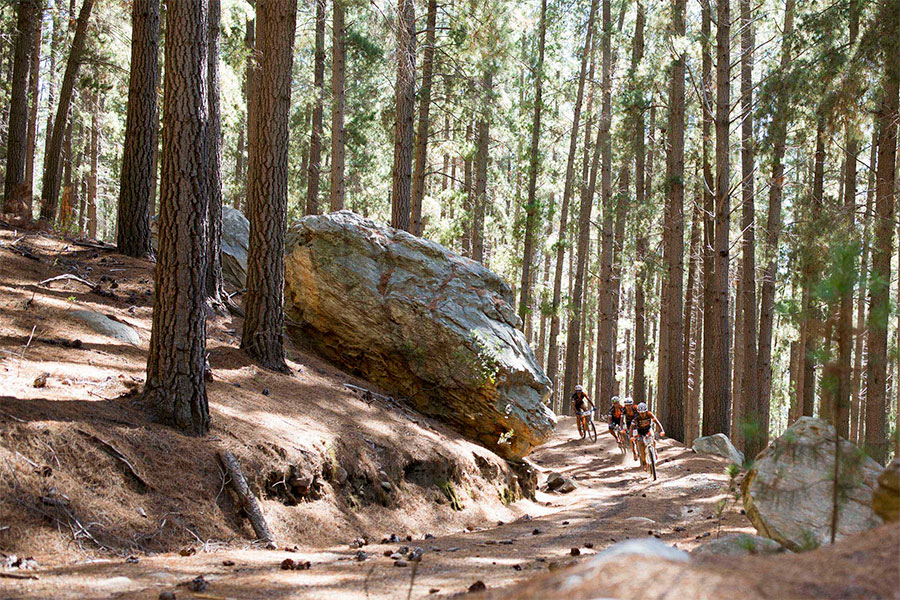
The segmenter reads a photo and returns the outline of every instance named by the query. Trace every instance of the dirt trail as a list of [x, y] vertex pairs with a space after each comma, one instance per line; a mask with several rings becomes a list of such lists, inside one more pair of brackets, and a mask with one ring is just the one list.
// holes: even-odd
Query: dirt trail
[[[620, 540], [657, 534], [664, 542], [688, 549], [717, 532], [752, 531], [738, 506], [728, 505], [720, 521], [714, 514], [728, 482], [723, 459], [699, 456], [668, 440], [661, 443], [660, 479], [653, 483], [629, 457], [623, 457], [607, 434], [594, 444], [576, 439], [573, 419], [563, 418], [553, 439], [530, 457], [545, 474], [555, 470], [575, 479], [579, 487], [567, 496], [539, 492], [536, 513], [489, 529], [463, 531], [458, 534], [389, 544], [370, 544], [363, 549], [370, 558], [358, 562], [349, 546], [316, 547], [315, 540], [293, 552], [210, 547], [193, 556], [165, 555], [141, 557], [137, 563], [106, 560], [39, 570], [39, 581], [0, 581], [0, 588], [17, 597], [94, 598], [157, 598], [160, 591], [172, 590], [181, 598], [386, 598], [411, 597], [446, 597], [465, 591], [478, 580], [491, 589], [507, 586], [546, 571], [581, 560]], [[384, 551], [397, 551], [401, 546], [420, 547], [425, 551], [421, 562], [398, 568]], [[187, 582], [201, 574], [210, 585], [199, 594], [176, 585]], [[309, 570], [286, 571], [279, 568], [285, 558], [313, 563]], [[571, 548], [579, 548], [580, 556], [573, 559]]]

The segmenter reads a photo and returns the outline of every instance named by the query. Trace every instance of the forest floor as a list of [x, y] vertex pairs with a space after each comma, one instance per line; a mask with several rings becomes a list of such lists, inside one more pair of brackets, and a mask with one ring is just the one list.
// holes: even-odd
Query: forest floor
[[[900, 525], [891, 526], [800, 556], [694, 558], [688, 565], [629, 558], [628, 565], [592, 572], [591, 557], [619, 540], [653, 537], [687, 551], [722, 534], [754, 531], [731, 494], [725, 459], [699, 455], [670, 440], [661, 440], [659, 478], [654, 482], [602, 432], [597, 444], [578, 440], [572, 419], [562, 418], [552, 439], [529, 457], [539, 471], [541, 485], [552, 470], [572, 478], [579, 486], [568, 495], [538, 491], [536, 499], [502, 503], [503, 463], [491, 453], [399, 405], [363, 402], [343, 384], [367, 385], [302, 352], [291, 350], [291, 377], [265, 372], [248, 363], [236, 347], [241, 320], [224, 316], [210, 321], [212, 434], [203, 439], [185, 437], [150, 421], [133, 399], [143, 374], [150, 323], [150, 263], [37, 235], [0, 231], [0, 552], [35, 557], [34, 570], [0, 570], [0, 598], [155, 598], [169, 590], [179, 598], [444, 598], [466, 593], [472, 585], [482, 581], [490, 598], [710, 598], [899, 597]], [[263, 510], [278, 542], [278, 550], [260, 550], [229, 496], [214, 452], [223, 448], [234, 451], [255, 489], [266, 488]], [[71, 319], [71, 310], [99, 311], [135, 328], [141, 343], [131, 346], [90, 332]], [[318, 477], [317, 493], [294, 502], [278, 495], [278, 480], [295, 468]], [[433, 487], [443, 476], [456, 484], [463, 507], [458, 511]], [[423, 548], [422, 560], [400, 567], [387, 555], [403, 546]], [[92, 290], [73, 280], [39, 283], [61, 273], [74, 273], [101, 286]], [[323, 475], [328, 460], [350, 472], [342, 485]], [[311, 564], [306, 570], [282, 570], [284, 560]], [[350, 542], [367, 536], [364, 561]], [[438, 472], [434, 481], [423, 480], [423, 464]], [[188, 584], [202, 575], [205, 588], [195, 592]], [[377, 492], [382, 479], [390, 481], [390, 492]], [[379, 543], [394, 533], [400, 541]]]

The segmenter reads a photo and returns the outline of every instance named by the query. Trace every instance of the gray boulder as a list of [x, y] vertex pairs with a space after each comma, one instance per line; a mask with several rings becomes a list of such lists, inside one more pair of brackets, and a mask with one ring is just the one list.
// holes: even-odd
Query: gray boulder
[[571, 479], [564, 476], [557, 472], [552, 472], [548, 477], [546, 485], [548, 491], [554, 491], [560, 493], [568, 493], [575, 490], [577, 488], [577, 484]]
[[881, 467], [857, 447], [841, 437], [839, 441], [840, 454], [838, 478], [837, 512], [835, 516], [834, 474], [835, 470], [835, 428], [825, 421], [810, 417], [801, 417], [757, 456], [753, 466], [744, 478], [741, 488], [744, 507], [748, 517], [760, 535], [773, 539], [791, 551], [805, 551], [831, 542], [832, 518], [836, 517], [835, 539], [839, 539], [874, 528], [883, 522], [872, 509], [873, 492]]
[[784, 547], [774, 540], [760, 536], [741, 533], [730, 535], [711, 541], [700, 546], [691, 551], [691, 555], [725, 555], [729, 556], [744, 555], [772, 554], [786, 551]]
[[140, 339], [136, 331], [128, 325], [110, 318], [100, 313], [84, 310], [75, 310], [71, 312], [72, 316], [86, 324], [91, 330], [102, 335], [114, 338], [133, 345], [140, 345]]
[[285, 310], [291, 336], [332, 361], [391, 392], [406, 398], [418, 410], [449, 424], [465, 436], [480, 443], [508, 459], [520, 459], [548, 438], [556, 425], [556, 417], [544, 404], [551, 386], [521, 331], [510, 288], [501, 278], [474, 261], [456, 255], [440, 245], [373, 222], [346, 210], [328, 215], [306, 217], [290, 227], [286, 241]]
[[653, 537], [639, 539], [630, 539], [619, 542], [600, 552], [590, 560], [589, 565], [593, 567], [601, 566], [613, 561], [619, 563], [624, 556], [636, 556], [661, 559], [676, 562], [690, 562], [690, 555], [686, 552], [666, 544]]
[[723, 457], [738, 465], [742, 465], [744, 461], [744, 455], [736, 449], [728, 437], [722, 433], [718, 433], [713, 435], [698, 437], [693, 441], [692, 448], [695, 452], [703, 454], [711, 454]]

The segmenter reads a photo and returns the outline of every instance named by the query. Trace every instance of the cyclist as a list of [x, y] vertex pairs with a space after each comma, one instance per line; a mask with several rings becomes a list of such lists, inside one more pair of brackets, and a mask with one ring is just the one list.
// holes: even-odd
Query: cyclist
[[623, 418], [624, 414], [623, 409], [623, 401], [617, 396], [612, 396], [612, 404], [608, 413], [608, 430], [611, 436], [618, 442], [616, 429], [623, 427]]
[[[636, 431], [636, 435], [632, 435], [632, 442], [636, 441], [637, 439], [650, 433], [652, 426], [655, 424], [660, 437], [665, 437], [665, 432], [660, 422], [654, 414], [649, 409], [646, 403], [642, 402], [637, 407], [637, 414], [632, 423], [631, 430]], [[646, 465], [643, 466], [646, 470]]]
[[[626, 424], [625, 431], [630, 431], [632, 427], [632, 424], [638, 413], [633, 400], [630, 396], [624, 399], [624, 415]], [[635, 441], [632, 438], [631, 443], [634, 460], [638, 460]]]
[[584, 391], [582, 385], [576, 385], [575, 390], [571, 397], [573, 409], [577, 417], [577, 423], [579, 434], [581, 433], [583, 425], [588, 417], [592, 414], [594, 407], [593, 403]]

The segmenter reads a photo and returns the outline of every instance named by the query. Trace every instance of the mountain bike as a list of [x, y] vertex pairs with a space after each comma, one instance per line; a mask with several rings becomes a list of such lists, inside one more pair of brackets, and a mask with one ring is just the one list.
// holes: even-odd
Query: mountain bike
[[628, 438], [627, 433], [621, 425], [616, 425], [614, 430], [618, 446], [623, 455], [627, 454]]
[[641, 464], [643, 470], [649, 471], [654, 481], [657, 479], [657, 471], [658, 455], [655, 443], [655, 437], [652, 431], [644, 435], [637, 435], [638, 454]]
[[579, 434], [581, 439], [585, 439], [587, 437], [593, 442], [597, 442], [597, 434], [595, 425], [592, 416], [592, 411], [586, 411], [577, 413], [577, 422]]

